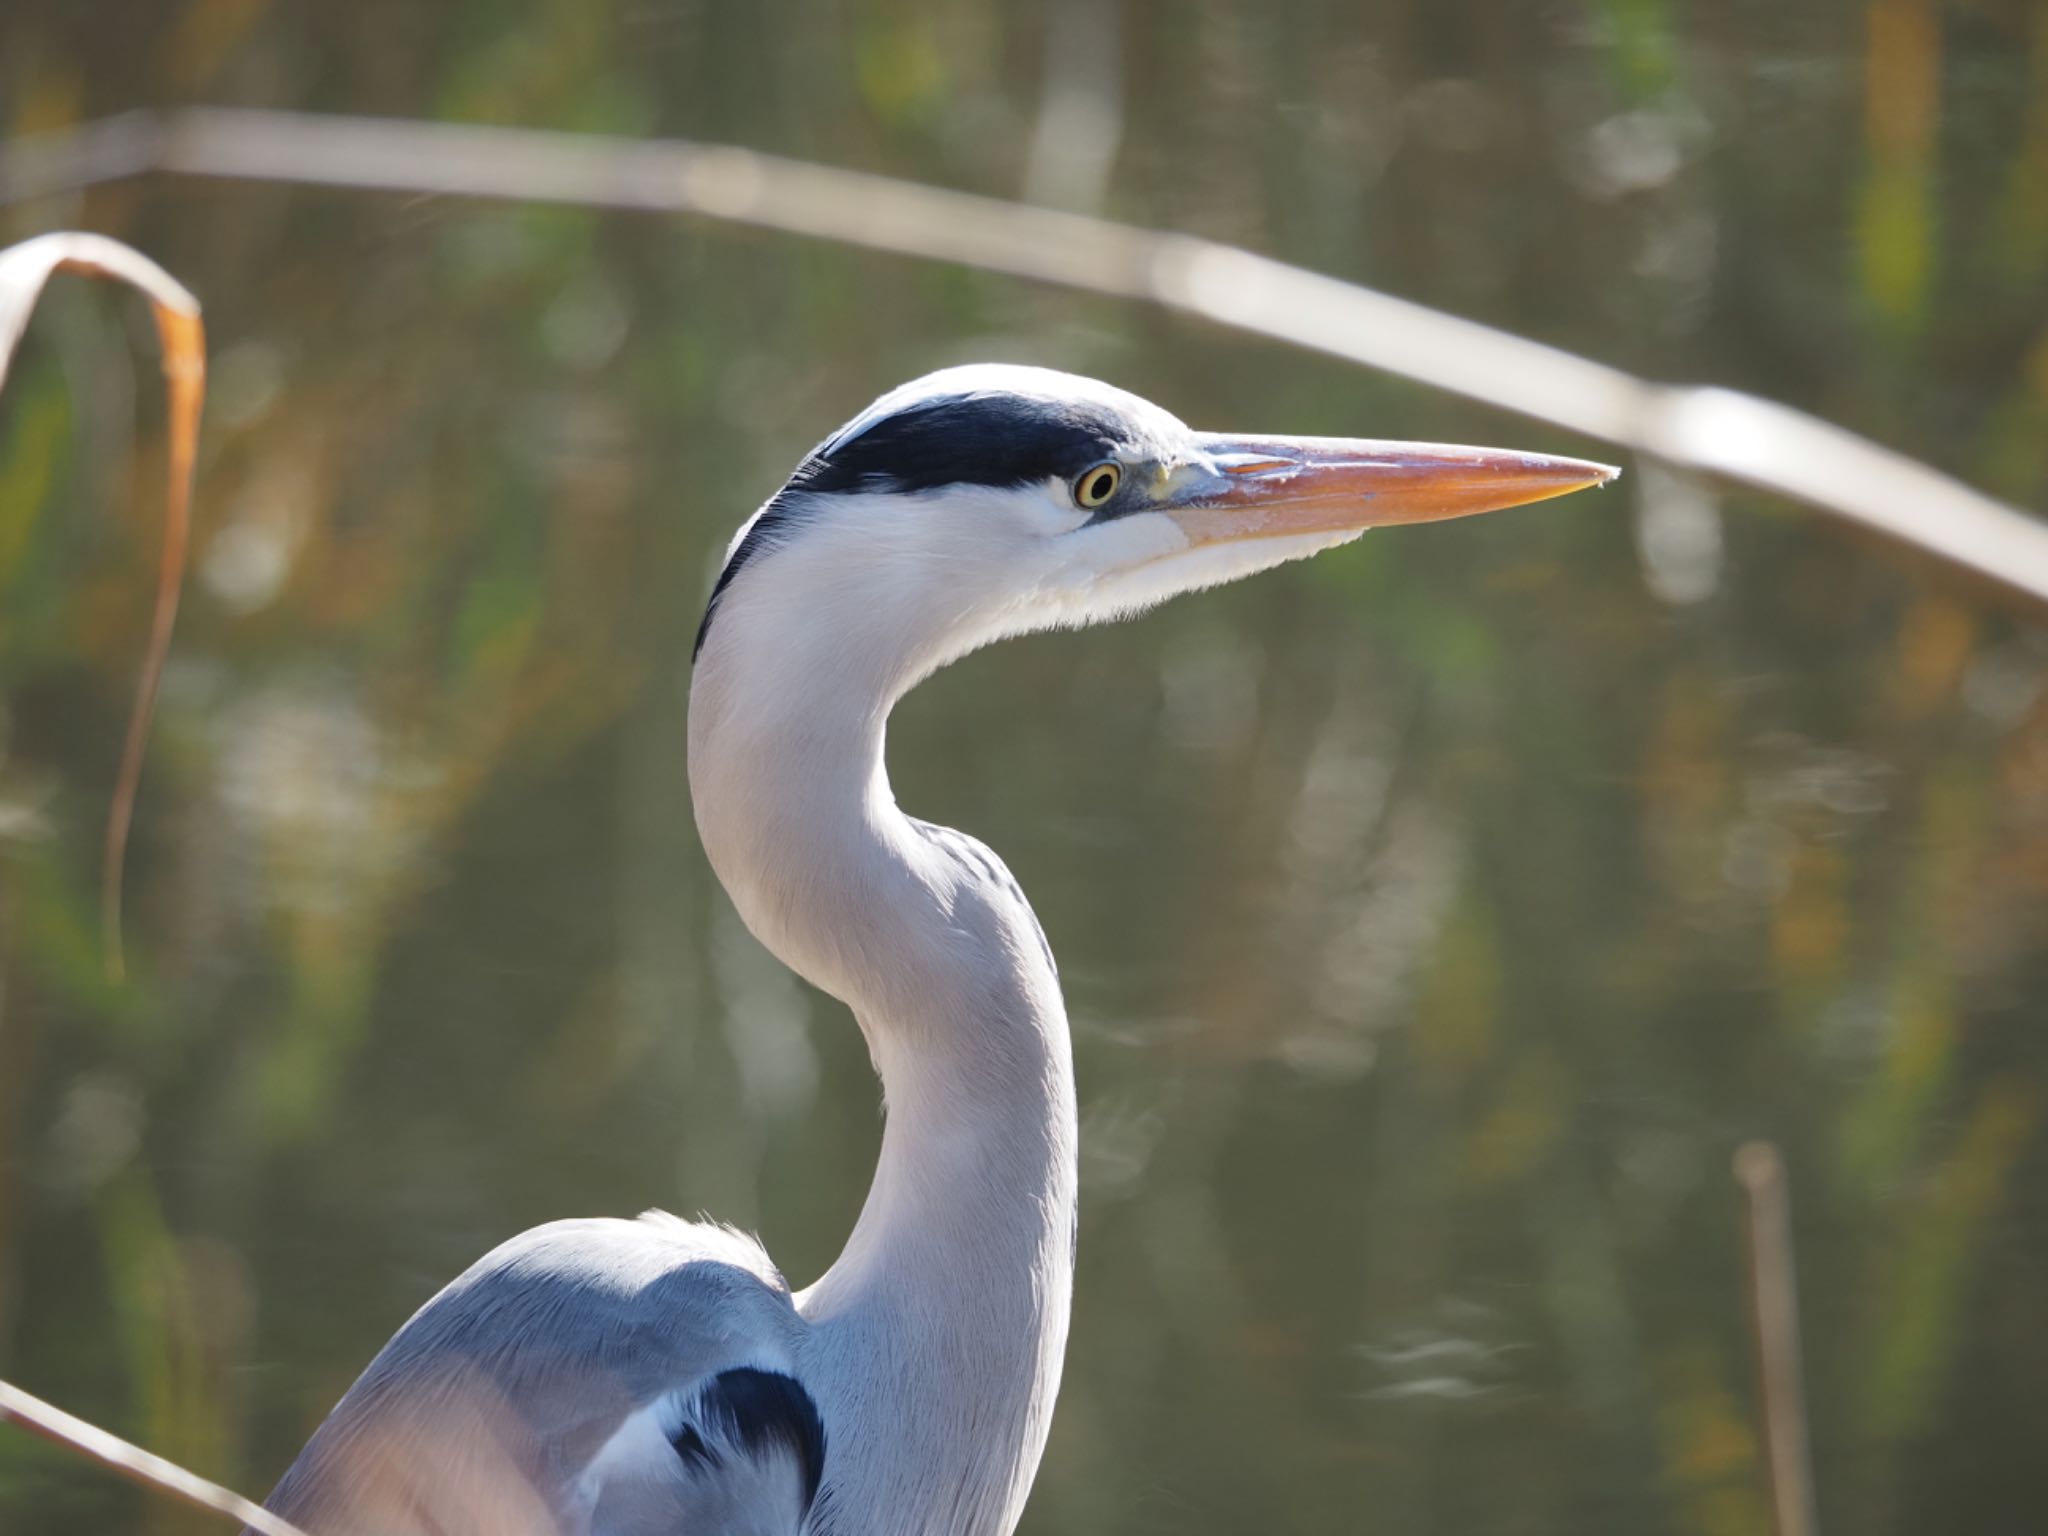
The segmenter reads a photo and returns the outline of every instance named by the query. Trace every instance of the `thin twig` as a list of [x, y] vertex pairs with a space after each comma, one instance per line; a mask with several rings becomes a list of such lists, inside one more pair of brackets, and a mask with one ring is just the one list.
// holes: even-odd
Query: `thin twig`
[[123, 974], [122, 909], [125, 856], [153, 713], [175, 622], [188, 544], [192, 486], [205, 381], [204, 331], [197, 299], [162, 268], [129, 247], [97, 234], [65, 232], [42, 235], [0, 251], [0, 384], [4, 384], [13, 350], [51, 273], [80, 272], [126, 283], [149, 299], [158, 331], [167, 399], [167, 486], [155, 605], [108, 816], [102, 855], [102, 923], [105, 960], [110, 977], [118, 981]]
[[193, 1506], [232, 1518], [264, 1536], [307, 1536], [300, 1528], [231, 1491], [47, 1403], [5, 1381], [0, 1381], [0, 1421], [11, 1421], [44, 1438], [92, 1458], [140, 1486], [168, 1492]]
[[1773, 1144], [1754, 1140], [1737, 1149], [1733, 1172], [1745, 1196], [1751, 1280], [1751, 1310], [1757, 1360], [1759, 1402], [1766, 1444], [1766, 1474], [1777, 1536], [1816, 1536], [1817, 1522], [1804, 1391], [1786, 1176], [1781, 1156]]
[[1658, 386], [1589, 359], [1378, 292], [1214, 242], [722, 146], [505, 128], [195, 107], [159, 115], [138, 114], [0, 146], [0, 202], [156, 171], [186, 175], [688, 213], [963, 265], [1153, 304], [1393, 373], [1696, 470], [1714, 473], [1807, 503], [2048, 600], [2048, 526], [1921, 463], [1789, 407], [1721, 388]]

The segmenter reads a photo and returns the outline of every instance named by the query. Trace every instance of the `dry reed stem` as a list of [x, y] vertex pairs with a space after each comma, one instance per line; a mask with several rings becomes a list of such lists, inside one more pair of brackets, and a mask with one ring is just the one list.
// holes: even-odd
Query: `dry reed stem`
[[56, 271], [79, 272], [125, 283], [149, 299], [160, 340], [167, 396], [167, 481], [162, 545], [151, 628], [131, 709], [104, 838], [102, 861], [102, 924], [107, 968], [117, 981], [124, 970], [121, 925], [125, 855], [151, 721], [174, 625], [189, 541], [190, 503], [205, 382], [204, 330], [197, 299], [162, 268], [121, 243], [90, 233], [53, 233], [0, 251], [0, 387], [4, 385], [12, 355], [48, 278]]

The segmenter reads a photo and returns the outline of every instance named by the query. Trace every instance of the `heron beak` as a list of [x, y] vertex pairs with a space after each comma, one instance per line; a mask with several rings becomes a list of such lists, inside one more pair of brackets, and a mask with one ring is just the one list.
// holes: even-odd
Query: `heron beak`
[[1210, 462], [1193, 470], [1194, 482], [1173, 489], [1165, 509], [1195, 545], [1446, 520], [1547, 499], [1611, 481], [1620, 471], [1615, 467], [1569, 458], [1478, 447], [1406, 442], [1303, 437], [1233, 437], [1205, 434], [1199, 440]]

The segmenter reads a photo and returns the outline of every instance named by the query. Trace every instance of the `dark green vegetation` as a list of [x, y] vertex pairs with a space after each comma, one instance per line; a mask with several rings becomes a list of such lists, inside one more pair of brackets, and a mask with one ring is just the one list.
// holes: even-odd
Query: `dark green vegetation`
[[[1823, 1523], [1860, 1533], [2012, 1528], [2048, 1497], [2048, 634], [2022, 601], [1780, 506], [1674, 483], [1642, 467], [1617, 491], [1363, 544], [1119, 629], [1021, 642], [973, 659], [915, 697], [893, 734], [900, 797], [993, 843], [1031, 892], [1062, 961], [1078, 1035], [1088, 1180], [1069, 1375], [1029, 1531], [1746, 1532], [1764, 1528], [1730, 1150], [1751, 1134], [1780, 1140], [1792, 1171]], [[756, 1225], [799, 1284], [835, 1253], [865, 1185], [878, 1117], [857, 1034], [746, 938], [702, 865], [683, 796], [681, 699], [690, 638], [722, 541], [818, 436], [883, 387], [946, 361], [995, 355], [1097, 372], [1211, 426], [1598, 448], [1355, 372], [1070, 294], [691, 223], [160, 181], [0, 214], [0, 238], [71, 223], [137, 242], [204, 298], [216, 357], [194, 566], [131, 852], [127, 986], [99, 968], [96, 853], [152, 583], [161, 414], [113, 299], [77, 284], [51, 294], [0, 412], [0, 1372], [204, 1471], [259, 1491], [408, 1310], [496, 1239], [549, 1216], [667, 1206]], [[140, 103], [241, 102], [699, 136], [1081, 206], [1233, 240], [1667, 377], [1720, 379], [1813, 408], [2033, 508], [2048, 503], [2048, 16], [2025, 3], [1386, 3], [1079, 6], [550, 0], [265, 7], [208, 0], [12, 0], [0, 21], [0, 132], [46, 128]], [[54, 1533], [199, 1527], [23, 1437], [0, 1435], [0, 1527]]]

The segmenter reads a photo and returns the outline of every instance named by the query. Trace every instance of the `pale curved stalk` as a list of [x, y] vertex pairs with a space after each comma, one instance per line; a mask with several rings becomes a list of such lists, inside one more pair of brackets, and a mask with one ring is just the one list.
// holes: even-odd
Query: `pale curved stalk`
[[0, 1380], [0, 1422], [13, 1421], [37, 1435], [97, 1461], [136, 1484], [170, 1494], [195, 1507], [232, 1518], [264, 1536], [307, 1536], [300, 1528], [227, 1489], [70, 1414], [6, 1382]]
[[973, 267], [1158, 305], [1229, 327], [1370, 366], [1690, 468], [1727, 477], [1806, 503], [2048, 601], [2048, 525], [1926, 465], [1792, 408], [1724, 388], [1657, 385], [1572, 353], [1227, 245], [719, 145], [622, 139], [548, 131], [200, 107], [164, 114], [137, 114], [0, 147], [0, 201], [150, 172], [687, 213]]
[[121, 922], [125, 854], [151, 721], [175, 621], [189, 539], [190, 503], [205, 379], [204, 331], [197, 299], [157, 264], [129, 247], [97, 234], [68, 232], [44, 235], [0, 251], [0, 386], [4, 386], [11, 357], [48, 278], [57, 271], [79, 272], [125, 283], [149, 299], [159, 336], [167, 396], [167, 480], [162, 544], [151, 629], [129, 719], [102, 846], [102, 936], [109, 973], [118, 980], [123, 970]]

